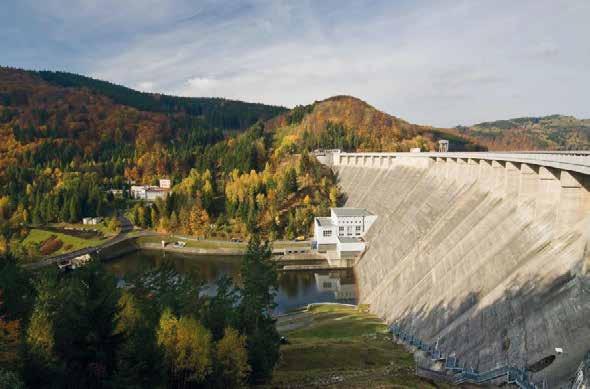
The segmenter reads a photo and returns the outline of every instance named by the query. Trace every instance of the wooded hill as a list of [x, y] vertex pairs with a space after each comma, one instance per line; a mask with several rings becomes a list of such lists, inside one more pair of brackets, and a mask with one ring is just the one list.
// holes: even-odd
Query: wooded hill
[[[107, 194], [107, 189], [126, 188], [130, 180], [142, 184], [155, 184], [158, 178], [170, 177], [175, 185], [167, 201], [154, 204], [137, 204], [132, 213], [137, 224], [154, 229], [209, 236], [245, 235], [249, 226], [257, 226], [272, 236], [308, 234], [313, 214], [325, 213], [336, 195], [334, 177], [305, 153], [273, 155], [275, 137], [263, 131], [263, 121], [284, 108], [216, 99], [179, 99], [166, 97], [164, 106], [150, 103], [149, 110], [139, 110], [152, 96], [83, 77], [52, 73], [41, 73], [2, 68], [0, 72], [0, 252], [15, 246], [19, 254], [27, 254], [32, 251], [17, 249], [29, 227], [52, 222], [76, 222], [82, 217], [108, 214], [113, 203]], [[129, 101], [129, 106], [115, 101]]]
[[337, 96], [305, 106], [299, 106], [267, 122], [266, 127], [267, 131], [276, 132], [279, 137], [289, 136], [290, 140], [308, 149], [321, 148], [338, 148], [349, 151], [408, 151], [412, 148], [419, 147], [424, 151], [436, 151], [436, 142], [441, 139], [446, 139], [450, 141], [451, 150], [458, 151], [470, 151], [485, 150], [480, 145], [464, 136], [454, 129], [445, 129], [413, 124], [401, 119], [378, 110], [360, 99], [350, 96]]
[[171, 177], [174, 186], [169, 199], [151, 204], [135, 204], [132, 214], [135, 223], [143, 227], [203, 236], [244, 236], [255, 225], [271, 238], [310, 235], [314, 215], [325, 215], [338, 201], [336, 177], [308, 154], [314, 148], [340, 148], [345, 150], [406, 151], [413, 147], [434, 151], [437, 139], [450, 139], [452, 150], [477, 150], [482, 148], [454, 130], [415, 125], [379, 111], [359, 99], [347, 96], [339, 96], [288, 111], [281, 107], [210, 98], [183, 98], [138, 92], [128, 88], [82, 76], [59, 72], [37, 72], [0, 68], [0, 236], [0, 250], [12, 247], [22, 256], [36, 251], [19, 247], [29, 227], [54, 222], [74, 222], [85, 216], [101, 216], [109, 213], [114, 205], [106, 190], [126, 188], [131, 180], [139, 184], [154, 184], [161, 177]]
[[541, 117], [526, 117], [482, 123], [467, 127], [463, 126], [457, 126], [458, 132], [469, 137], [493, 150], [504, 150], [508, 151], [515, 150], [590, 150], [590, 119], [578, 119], [572, 116], [552, 115]]
[[44, 80], [52, 84], [64, 87], [84, 88], [109, 98], [116, 104], [125, 105], [143, 111], [162, 113], [183, 113], [199, 119], [199, 124], [211, 127], [229, 130], [242, 130], [251, 126], [260, 120], [266, 120], [288, 110], [283, 107], [254, 103], [249, 103], [221, 98], [193, 97], [182, 97], [151, 93], [140, 92], [126, 87], [80, 75], [65, 72], [41, 71], [36, 74]]

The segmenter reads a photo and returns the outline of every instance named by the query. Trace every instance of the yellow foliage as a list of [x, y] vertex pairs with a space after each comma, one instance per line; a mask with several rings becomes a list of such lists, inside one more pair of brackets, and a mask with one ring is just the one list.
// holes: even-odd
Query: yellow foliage
[[311, 200], [309, 196], [310, 195], [306, 195], [303, 200], [304, 205], [308, 206], [311, 204]]
[[5, 254], [8, 250], [9, 246], [8, 241], [4, 236], [0, 236], [0, 254]]
[[9, 216], [9, 197], [7, 196], [2, 196], [4, 197], [0, 197], [0, 218], [7, 219]]
[[217, 343], [217, 359], [222, 368], [223, 380], [224, 387], [246, 387], [245, 382], [252, 368], [248, 365], [248, 357], [246, 347], [246, 340], [245, 336], [241, 336], [238, 331], [228, 326], [224, 333], [224, 337]]
[[[208, 330], [197, 321], [190, 317], [180, 317], [180, 319], [175, 316], [167, 309], [162, 315], [159, 323], [159, 327], [157, 331], [157, 342], [164, 352], [164, 359], [172, 375], [179, 379], [184, 379], [185, 381], [202, 382], [210, 371], [212, 364], [212, 344], [211, 335]], [[188, 376], [183, 375], [188, 371]]]
[[52, 320], [47, 311], [40, 309], [36, 309], [33, 313], [27, 330], [26, 341], [32, 353], [33, 353], [38, 357], [45, 360], [49, 360], [53, 359], [54, 341]]
[[330, 190], [329, 194], [330, 204], [331, 207], [335, 207], [337, 206], [338, 194], [338, 188], [335, 186], [333, 186]]
[[138, 310], [137, 302], [135, 298], [131, 293], [124, 291], [121, 296], [118, 302], [118, 305], [120, 309], [118, 316], [119, 320], [117, 326], [117, 330], [120, 332], [126, 332], [128, 333], [134, 330], [144, 320], [139, 309]]

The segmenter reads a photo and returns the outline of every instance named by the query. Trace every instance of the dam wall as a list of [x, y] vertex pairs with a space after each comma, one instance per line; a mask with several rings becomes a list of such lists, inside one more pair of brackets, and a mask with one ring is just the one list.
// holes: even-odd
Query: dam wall
[[[366, 237], [368, 249], [355, 264], [360, 303], [369, 304], [372, 311], [391, 323], [395, 323], [429, 343], [436, 343], [443, 353], [456, 356], [463, 365], [482, 371], [508, 364], [532, 371], [533, 379], [553, 387], [567, 384], [590, 347], [590, 282], [588, 273], [590, 221], [590, 153], [333, 153], [329, 162], [338, 175], [347, 206], [365, 207], [379, 216]], [[553, 360], [547, 367], [542, 361]]]

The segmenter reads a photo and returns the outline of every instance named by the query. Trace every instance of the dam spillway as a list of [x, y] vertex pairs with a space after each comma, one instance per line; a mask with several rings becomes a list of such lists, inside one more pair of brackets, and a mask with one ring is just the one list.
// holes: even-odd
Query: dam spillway
[[[508, 364], [533, 371], [533, 378], [555, 388], [567, 383], [590, 348], [590, 282], [588, 278], [590, 217], [590, 152], [550, 153], [344, 153], [334, 152], [323, 159], [339, 174], [341, 190], [346, 197], [346, 206], [366, 208], [379, 216], [367, 235], [367, 250], [355, 264], [360, 303], [369, 304], [372, 311], [391, 323], [395, 323], [429, 343], [437, 342], [440, 350], [453, 354], [470, 367], [481, 371]], [[555, 361], [539, 371], [538, 362], [555, 355]], [[563, 354], [556, 355], [557, 348], [564, 349]]]

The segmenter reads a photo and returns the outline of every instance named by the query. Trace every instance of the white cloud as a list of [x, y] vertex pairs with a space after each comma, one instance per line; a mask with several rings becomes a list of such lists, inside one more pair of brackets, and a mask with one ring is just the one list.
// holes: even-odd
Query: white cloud
[[140, 89], [138, 90], [146, 92], [150, 92], [154, 91], [154, 82], [150, 81], [142, 81], [137, 84], [137, 89]]
[[204, 77], [196, 77], [188, 80], [187, 79], [187, 83], [191, 90], [198, 92], [207, 91], [213, 88], [217, 83], [217, 81], [213, 79]]

